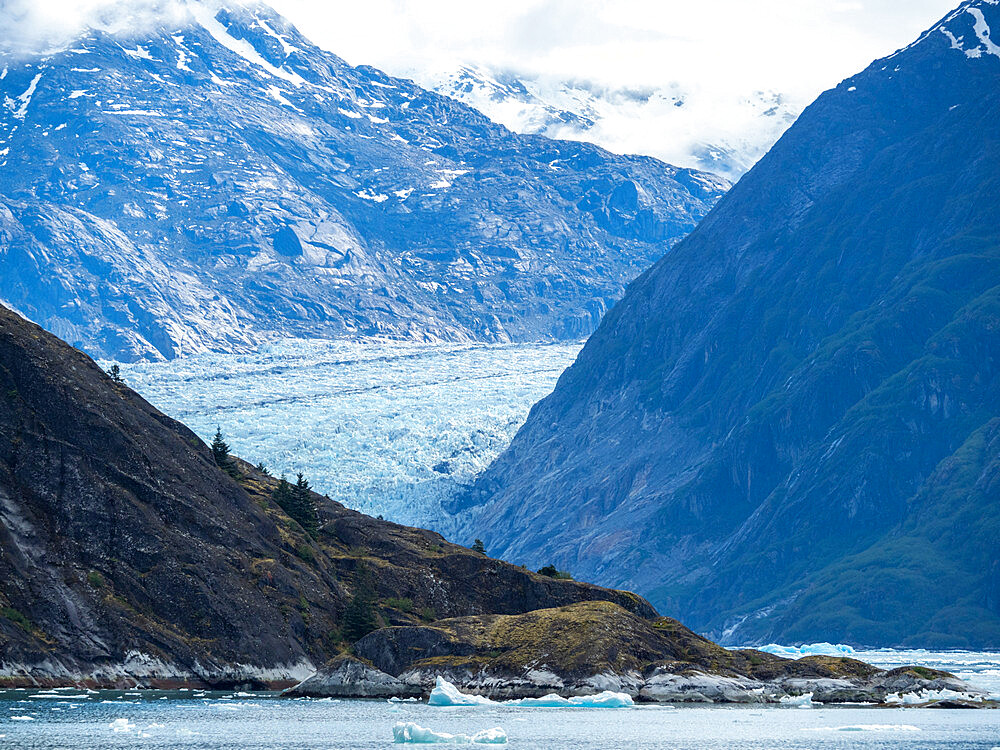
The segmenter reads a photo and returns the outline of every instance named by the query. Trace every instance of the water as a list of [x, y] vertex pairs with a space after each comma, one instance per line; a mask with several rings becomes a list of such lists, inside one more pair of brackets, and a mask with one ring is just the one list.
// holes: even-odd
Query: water
[[[1000, 745], [1000, 710], [958, 711], [845, 707], [816, 709], [707, 706], [639, 706], [628, 709], [534, 709], [491, 707], [434, 708], [421, 704], [391, 704], [381, 701], [284, 700], [274, 697], [235, 698], [230, 695], [210, 694], [202, 698], [148, 691], [138, 698], [102, 693], [82, 699], [1, 698], [0, 748], [85, 750], [115, 748], [189, 748], [193, 750], [344, 748], [384, 748], [392, 745], [392, 727], [398, 721], [411, 721], [439, 732], [470, 734], [499, 725], [509, 737], [508, 747], [545, 750], [585, 748], [821, 748], [976, 748], [988, 750]], [[33, 716], [34, 721], [12, 721], [13, 716]]]
[[164, 412], [186, 424], [208, 442], [220, 425], [234, 453], [254, 463], [263, 462], [274, 473], [303, 471], [315, 489], [352, 508], [400, 522], [450, 531], [449, 518], [440, 505], [484, 468], [504, 449], [526, 418], [531, 405], [551, 391], [559, 375], [573, 361], [581, 343], [507, 345], [289, 340], [263, 347], [252, 355], [201, 355], [163, 363], [121, 364], [126, 382]]

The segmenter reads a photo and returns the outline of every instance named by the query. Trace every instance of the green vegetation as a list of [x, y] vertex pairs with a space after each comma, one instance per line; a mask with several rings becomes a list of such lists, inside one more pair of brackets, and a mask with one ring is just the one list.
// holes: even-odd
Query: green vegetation
[[294, 520], [311, 536], [315, 538], [318, 532], [318, 513], [308, 482], [300, 472], [295, 485], [290, 484], [283, 474], [280, 479], [277, 487], [272, 494], [273, 501]]
[[355, 575], [353, 595], [344, 613], [342, 628], [343, 635], [350, 642], [355, 642], [379, 627], [375, 606], [376, 597], [375, 592], [374, 576], [366, 566], [360, 565]]
[[241, 475], [236, 466], [235, 460], [230, 453], [230, 446], [224, 441], [220, 426], [219, 426], [211, 444], [211, 450], [216, 464], [233, 478], [238, 479]]
[[433, 607], [428, 606], [422, 608], [419, 613], [421, 619], [427, 622], [432, 622], [438, 619], [436, 611]]
[[87, 580], [91, 587], [99, 590], [105, 586], [105, 581], [102, 575], [98, 572], [92, 569], [87, 575]]
[[315, 550], [309, 545], [305, 543], [301, 543], [296, 548], [296, 555], [304, 561], [310, 564], [315, 564], [316, 560]]
[[30, 634], [33, 630], [32, 624], [25, 615], [16, 609], [9, 607], [0, 608], [0, 615], [16, 624]]
[[542, 575], [556, 579], [567, 580], [573, 580], [573, 576], [567, 571], [560, 571], [555, 566], [550, 564], [540, 568], [537, 572]]
[[402, 611], [402, 612], [409, 613], [413, 611], [413, 601], [409, 598], [388, 598], [383, 601], [385, 606]]

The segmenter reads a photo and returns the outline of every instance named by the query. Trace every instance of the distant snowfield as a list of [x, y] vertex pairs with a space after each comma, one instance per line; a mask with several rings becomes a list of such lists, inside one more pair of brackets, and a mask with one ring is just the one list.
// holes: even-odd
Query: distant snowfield
[[207, 354], [161, 363], [122, 364], [122, 375], [130, 386], [163, 411], [187, 425], [208, 442], [219, 425], [234, 453], [254, 463], [263, 462], [274, 474], [303, 472], [316, 490], [352, 508], [407, 524], [431, 527], [446, 533], [452, 528], [440, 504], [502, 452], [526, 418], [531, 405], [551, 391], [559, 375], [575, 358], [581, 343], [492, 345], [472, 344], [367, 343], [288, 340], [263, 347], [252, 355]]

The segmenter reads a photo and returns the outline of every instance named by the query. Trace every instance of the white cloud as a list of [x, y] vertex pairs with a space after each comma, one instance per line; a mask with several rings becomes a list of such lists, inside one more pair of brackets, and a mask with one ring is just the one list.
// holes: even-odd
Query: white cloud
[[675, 80], [740, 89], [751, 87], [812, 95], [909, 42], [956, 4], [957, 0], [869, 0], [865, 2], [838, 0], [605, 0], [509, 0], [489, 3], [464, 0], [374, 0], [318, 3], [313, 0], [274, 0], [274, 5], [316, 41], [354, 64], [369, 63], [392, 72], [421, 67], [438, 67], [459, 62], [585, 79], [613, 86], [660, 86]]

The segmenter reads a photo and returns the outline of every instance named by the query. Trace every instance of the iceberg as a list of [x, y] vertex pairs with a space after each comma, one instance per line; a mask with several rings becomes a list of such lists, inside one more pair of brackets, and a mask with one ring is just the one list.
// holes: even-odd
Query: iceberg
[[442, 732], [436, 732], [428, 728], [422, 727], [412, 722], [399, 722], [394, 725], [393, 729], [394, 743], [401, 744], [429, 744], [433, 743], [466, 744], [489, 744], [494, 745], [507, 744], [507, 736], [503, 729], [498, 727], [478, 732], [473, 735], [460, 734], [454, 735]]
[[892, 705], [899, 705], [903, 706], [916, 705], [942, 700], [957, 700], [969, 702], [981, 702], [990, 698], [985, 695], [961, 692], [948, 689], [924, 690], [916, 692], [902, 693], [892, 693], [886, 696], [884, 703]]
[[486, 705], [496, 705], [495, 701], [483, 696], [462, 693], [456, 686], [437, 675], [435, 686], [431, 692], [428, 701], [429, 706], [463, 706]]
[[609, 691], [604, 691], [598, 694], [586, 696], [576, 696], [565, 698], [556, 694], [551, 694], [538, 698], [528, 698], [502, 702], [507, 706], [532, 707], [562, 707], [613, 708], [630, 707], [634, 705], [632, 697], [628, 694]]
[[632, 697], [625, 693], [606, 691], [593, 695], [565, 698], [556, 694], [551, 694], [538, 698], [527, 698], [497, 702], [486, 697], [463, 693], [454, 684], [437, 675], [435, 686], [430, 695], [427, 705], [436, 706], [467, 706], [484, 705], [518, 707], [589, 708], [611, 708], [630, 707], [634, 705]]
[[784, 696], [779, 700], [782, 705], [795, 706], [801, 708], [810, 708], [814, 705], [813, 696], [813, 692], [809, 692], [801, 695], [794, 696], [788, 695]]

